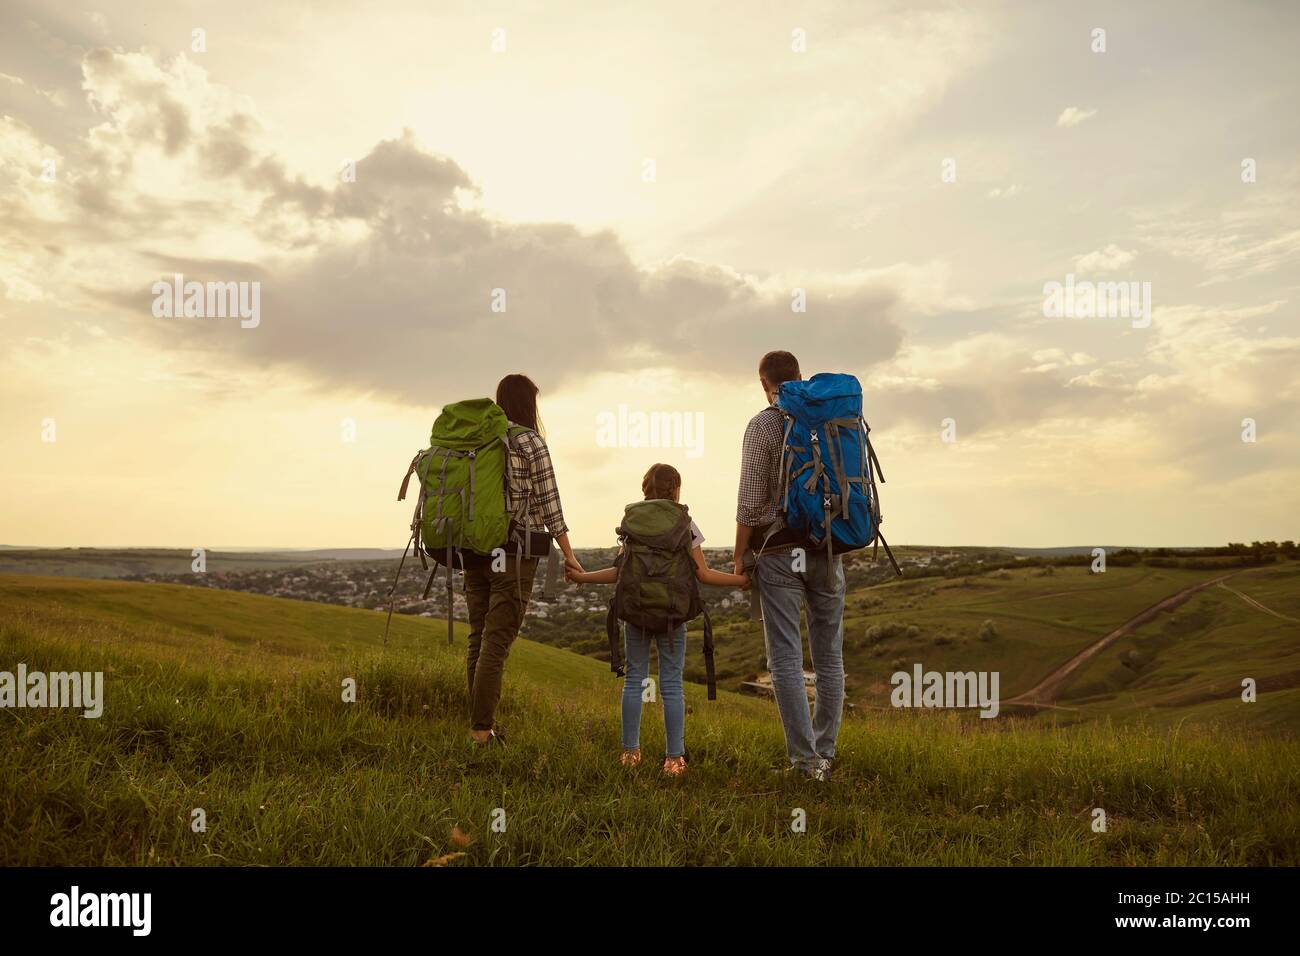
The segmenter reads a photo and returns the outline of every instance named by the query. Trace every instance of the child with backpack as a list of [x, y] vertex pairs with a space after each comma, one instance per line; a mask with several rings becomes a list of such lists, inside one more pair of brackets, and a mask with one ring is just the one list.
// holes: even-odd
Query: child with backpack
[[682, 682], [686, 649], [686, 622], [703, 613], [705, 618], [705, 651], [710, 683], [710, 698], [714, 697], [711, 625], [698, 593], [698, 583], [749, 589], [749, 576], [709, 569], [702, 552], [703, 535], [680, 500], [681, 478], [675, 467], [657, 463], [645, 474], [642, 485], [644, 500], [627, 506], [621, 527], [617, 529], [622, 547], [613, 567], [588, 573], [566, 568], [566, 579], [577, 584], [616, 584], [607, 626], [611, 641], [611, 670], [623, 674], [616, 623], [623, 620], [626, 669], [621, 705], [623, 750], [619, 763], [632, 768], [641, 762], [639, 739], [644, 683], [648, 678], [650, 644], [656, 644], [659, 657], [659, 689], [664, 708], [666, 755], [662, 770], [669, 776], [680, 776], [686, 769], [684, 738], [685, 703]]

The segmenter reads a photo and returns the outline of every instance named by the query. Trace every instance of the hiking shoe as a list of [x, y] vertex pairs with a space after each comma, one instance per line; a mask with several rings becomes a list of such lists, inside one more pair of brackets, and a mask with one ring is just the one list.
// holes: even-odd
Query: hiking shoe
[[685, 774], [687, 767], [685, 756], [679, 756], [677, 757], [666, 757], [663, 766], [663, 771], [665, 775], [672, 777], [678, 777]]
[[635, 767], [639, 765], [641, 761], [641, 753], [639, 749], [625, 750], [621, 753], [619, 762], [621, 766], [629, 768]]
[[498, 728], [490, 731], [488, 737], [480, 741], [471, 737], [472, 742], [475, 747], [481, 749], [496, 746], [504, 746], [505, 742], [505, 735], [502, 729]]
[[815, 763], [809, 775], [813, 780], [824, 783], [830, 782], [832, 775], [832, 760], [828, 758], [818, 758]]

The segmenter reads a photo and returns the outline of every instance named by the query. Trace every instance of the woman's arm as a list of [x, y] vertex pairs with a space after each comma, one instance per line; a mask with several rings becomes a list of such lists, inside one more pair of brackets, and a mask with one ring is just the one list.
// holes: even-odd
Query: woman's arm
[[603, 570], [589, 572], [566, 569], [566, 579], [574, 583], [583, 584], [612, 584], [617, 582], [618, 576], [618, 570], [615, 566]]
[[697, 579], [702, 583], [721, 586], [730, 586], [746, 590], [750, 587], [750, 578], [743, 574], [735, 574], [717, 571], [708, 567], [703, 554], [702, 547], [698, 546], [693, 549], [692, 555], [695, 562]]
[[583, 567], [574, 554], [567, 533], [567, 527], [563, 517], [558, 486], [548, 448], [542, 438], [535, 433], [528, 433], [531, 439], [530, 476], [532, 500], [529, 505], [535, 504], [539, 507], [546, 525], [563, 554], [566, 568], [582, 573]]
[[564, 555], [564, 559], [566, 570], [570, 569], [580, 572], [584, 569], [574, 554], [568, 538], [567, 531], [555, 536], [555, 541]]

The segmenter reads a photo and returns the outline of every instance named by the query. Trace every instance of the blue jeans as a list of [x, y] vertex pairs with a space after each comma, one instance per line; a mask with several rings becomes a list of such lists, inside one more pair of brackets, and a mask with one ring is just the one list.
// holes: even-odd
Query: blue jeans
[[625, 749], [638, 749], [643, 700], [642, 695], [649, 673], [649, 649], [652, 641], [657, 644], [659, 657], [659, 678], [658, 697], [663, 701], [666, 744], [666, 756], [673, 757], [684, 755], [684, 729], [685, 705], [682, 680], [686, 653], [686, 626], [680, 626], [670, 639], [668, 633], [648, 634], [629, 622], [625, 627], [625, 679], [622, 696], [622, 744]]
[[[755, 574], [760, 594], [767, 659], [791, 765], [804, 769], [812, 769], [817, 758], [833, 759], [843, 710], [845, 672], [843, 664], [843, 618], [845, 582], [841, 558], [835, 557], [828, 582], [826, 552], [806, 552], [806, 570], [794, 571], [792, 552], [778, 552], [758, 556]], [[801, 634], [801, 610], [806, 603], [808, 611], [809, 649], [816, 680], [815, 708], [810, 716], [803, 672], [803, 646]]]

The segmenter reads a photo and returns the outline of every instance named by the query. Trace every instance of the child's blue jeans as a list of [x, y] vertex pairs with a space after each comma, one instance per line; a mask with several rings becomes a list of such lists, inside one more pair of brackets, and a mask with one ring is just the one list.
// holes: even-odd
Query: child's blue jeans
[[685, 705], [682, 680], [686, 653], [686, 627], [682, 624], [670, 637], [668, 633], [648, 634], [629, 622], [625, 627], [625, 680], [622, 698], [622, 742], [625, 750], [638, 748], [644, 694], [649, 685], [649, 652], [651, 641], [657, 643], [659, 659], [659, 683], [656, 696], [663, 702], [667, 757], [675, 757], [684, 755], [684, 729]]

